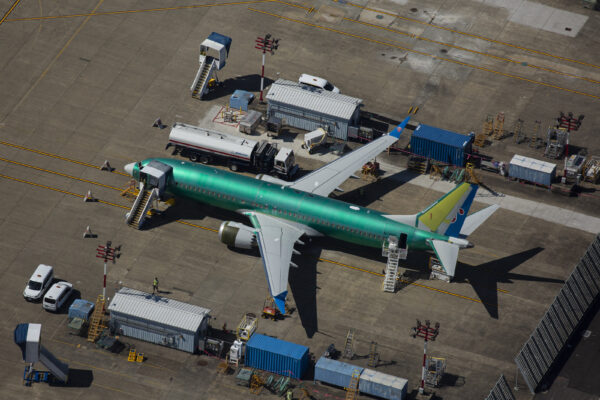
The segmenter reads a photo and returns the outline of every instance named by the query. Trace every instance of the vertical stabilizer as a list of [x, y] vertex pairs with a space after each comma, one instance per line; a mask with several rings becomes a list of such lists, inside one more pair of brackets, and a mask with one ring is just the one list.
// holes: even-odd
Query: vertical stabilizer
[[478, 187], [477, 185], [466, 183], [462, 183], [417, 215], [417, 228], [449, 236], [458, 236], [469, 210]]

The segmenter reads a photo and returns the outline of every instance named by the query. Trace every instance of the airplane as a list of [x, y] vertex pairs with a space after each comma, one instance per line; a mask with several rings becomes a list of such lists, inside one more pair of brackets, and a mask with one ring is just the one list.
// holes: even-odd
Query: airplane
[[226, 220], [219, 228], [219, 239], [229, 246], [247, 249], [258, 246], [262, 258], [270, 292], [279, 310], [285, 315], [289, 267], [297, 267], [292, 261], [292, 254], [300, 254], [293, 246], [303, 243], [300, 237], [328, 236], [347, 242], [378, 248], [391, 236], [398, 237], [405, 247], [416, 250], [433, 250], [449, 278], [454, 276], [459, 249], [473, 246], [466, 238], [497, 210], [497, 204], [467, 216], [478, 186], [470, 183], [462, 183], [421, 212], [413, 215], [390, 215], [327, 197], [365, 163], [373, 159], [397, 141], [409, 121], [408, 117], [389, 133], [292, 182], [287, 182], [264, 174], [253, 178], [205, 165], [168, 158], [153, 158], [125, 165], [124, 170], [140, 183], [140, 192], [160, 186], [161, 193], [188, 198], [217, 207], [241, 213], [247, 217], [251, 226]]

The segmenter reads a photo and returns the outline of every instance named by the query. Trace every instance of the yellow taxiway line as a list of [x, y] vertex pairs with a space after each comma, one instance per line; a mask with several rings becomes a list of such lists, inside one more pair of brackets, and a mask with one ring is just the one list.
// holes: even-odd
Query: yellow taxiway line
[[[537, 54], [578, 64], [600, 69], [600, 65], [585, 62], [561, 56], [551, 54], [547, 52], [524, 47], [478, 35], [465, 32], [418, 20], [413, 18], [402, 16], [401, 15], [384, 11], [370, 8], [363, 6], [344, 0], [343, 4], [365, 10], [374, 12], [380, 14], [388, 15], [397, 18], [443, 30], [493, 43], [518, 49], [524, 51]], [[332, 0], [332, 1], [342, 3], [338, 0]]]
[[[27, 151], [46, 156], [77, 164], [96, 169], [101, 170], [101, 167], [81, 161], [75, 160], [54, 154], [34, 149], [29, 148], [19, 145], [3, 141], [0, 141], [0, 144], [3, 145]], [[129, 177], [129, 175], [125, 173], [116, 170], [111, 172], [112, 173], [124, 176]]]
[[463, 51], [474, 53], [482, 56], [523, 66], [568, 77], [582, 80], [598, 84], [600, 81], [582, 76], [564, 72], [546, 67], [543, 67], [505, 57], [495, 55], [451, 44], [430, 39], [417, 35], [391, 28], [354, 19], [344, 17], [343, 20], [364, 25], [370, 27], [386, 31], [416, 39]]
[[[3, 178], [27, 184], [41, 188], [81, 198], [85, 197], [83, 195], [56, 188], [22, 179], [0, 174], [0, 178]], [[407, 281], [400, 279], [401, 282], [433, 291], [449, 295], [479, 303], [483, 303], [482, 301], [455, 293], [450, 292], [428, 286]], [[361, 268], [352, 266], [334, 261], [323, 258], [319, 258], [319, 261], [325, 262], [341, 266], [347, 268], [367, 273], [378, 276], [383, 276], [382, 274]], [[174, 222], [217, 233], [218, 230], [206, 227], [180, 220]], [[130, 207], [98, 199], [96, 199], [96, 202], [124, 209], [129, 209]]]
[[0, 21], [0, 25], [6, 21], [8, 17], [16, 7], [19, 3], [22, 0], [16, 0], [10, 8], [4, 15], [2, 19]]
[[157, 8], [145, 9], [121, 10], [116, 11], [98, 12], [85, 13], [64, 15], [29, 17], [6, 19], [6, 22], [14, 22], [27, 21], [46, 20], [72, 18], [85, 17], [102, 16], [128, 14], [150, 12], [159, 12], [188, 9], [198, 9], [212, 7], [244, 5], [262, 3], [278, 3], [287, 5], [293, 7], [309, 10], [311, 8], [278, 0], [246, 0], [248, 1], [231, 2], [208, 4], [204, 4], [181, 6]]

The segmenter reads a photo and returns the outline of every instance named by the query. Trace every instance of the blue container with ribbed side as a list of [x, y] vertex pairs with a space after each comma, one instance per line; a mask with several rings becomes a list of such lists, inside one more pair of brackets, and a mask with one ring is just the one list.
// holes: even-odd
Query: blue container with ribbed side
[[333, 385], [346, 388], [350, 385], [353, 373], [361, 374], [365, 368], [354, 365], [331, 359], [322, 356], [317, 362], [315, 366], [315, 375], [314, 377], [315, 381], [319, 381]]
[[259, 334], [254, 334], [246, 344], [245, 361], [246, 366], [255, 368], [298, 379], [302, 378], [309, 364], [309, 348], [304, 346], [263, 335]]
[[447, 164], [463, 167], [468, 153], [472, 151], [473, 134], [465, 135], [422, 124], [419, 124], [412, 134], [410, 144], [410, 151], [419, 156]]

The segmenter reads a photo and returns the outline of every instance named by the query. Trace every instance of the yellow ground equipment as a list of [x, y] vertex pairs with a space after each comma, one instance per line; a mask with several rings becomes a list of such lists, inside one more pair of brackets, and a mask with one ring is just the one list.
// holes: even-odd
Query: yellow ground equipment
[[238, 325], [236, 331], [236, 335], [238, 340], [247, 341], [249, 340], [251, 336], [255, 331], [257, 327], [258, 320], [256, 314], [252, 313], [246, 313]]

